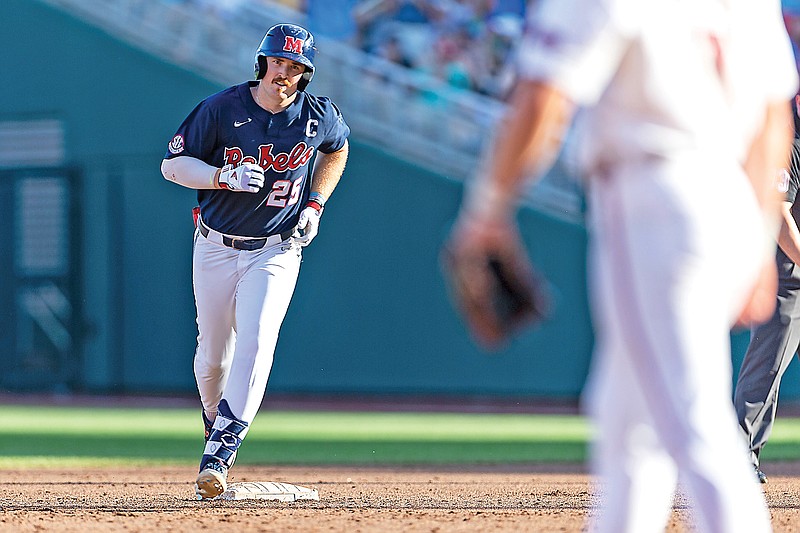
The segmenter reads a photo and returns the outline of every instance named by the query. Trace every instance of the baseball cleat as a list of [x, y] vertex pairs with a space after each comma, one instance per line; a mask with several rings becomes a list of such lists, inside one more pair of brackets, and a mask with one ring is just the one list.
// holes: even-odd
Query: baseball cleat
[[195, 492], [199, 500], [212, 499], [223, 493], [227, 488], [227, 467], [218, 461], [213, 460], [207, 462], [203, 467], [198, 475], [195, 485]]
[[754, 466], [756, 474], [758, 480], [761, 484], [765, 484], [769, 481], [768, 480], [767, 476], [762, 472], [758, 466]]

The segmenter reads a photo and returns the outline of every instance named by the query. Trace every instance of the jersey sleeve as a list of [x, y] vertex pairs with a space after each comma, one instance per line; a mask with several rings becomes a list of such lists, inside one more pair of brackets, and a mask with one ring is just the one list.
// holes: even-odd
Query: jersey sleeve
[[325, 104], [326, 110], [325, 114], [326, 122], [328, 126], [325, 130], [326, 134], [324, 141], [320, 145], [318, 150], [324, 153], [332, 153], [341, 149], [344, 145], [350, 133], [350, 129], [344, 120], [343, 116], [338, 107], [332, 101], [328, 100]]
[[190, 156], [207, 162], [216, 143], [217, 121], [208, 100], [204, 100], [193, 109], [180, 126], [168, 146], [165, 159], [181, 156]]
[[556, 86], [576, 103], [582, 105], [591, 105], [599, 99], [609, 81], [616, 71], [629, 42], [631, 29], [630, 19], [636, 15], [635, 10], [629, 14], [627, 23], [620, 15], [614, 0], [541, 0], [531, 12], [525, 34], [517, 52], [517, 67], [520, 78], [545, 81]]

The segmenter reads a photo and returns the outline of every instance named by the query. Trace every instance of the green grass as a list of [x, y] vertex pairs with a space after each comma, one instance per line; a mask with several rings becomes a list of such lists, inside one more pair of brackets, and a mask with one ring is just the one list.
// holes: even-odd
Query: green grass
[[[258, 415], [236, 461], [241, 464], [389, 464], [484, 463], [583, 461], [589, 428], [582, 417], [571, 416], [498, 415], [488, 414], [310, 412], [264, 411]], [[92, 408], [7, 406], [0, 408], [0, 468], [76, 464], [132, 464], [137, 462], [183, 464], [195, 464], [202, 450], [202, 427], [197, 409], [102, 409]]]
[[[581, 416], [501, 414], [306, 412], [264, 411], [258, 415], [237, 460], [238, 464], [388, 464], [477, 464], [555, 462], [579, 462], [585, 460], [590, 431], [586, 420]], [[130, 465], [139, 463], [194, 464], [202, 452], [202, 427], [197, 409], [144, 409], [4, 406], [0, 410], [0, 468]], [[800, 460], [800, 419], [779, 418], [770, 441], [761, 457], [765, 460]]]

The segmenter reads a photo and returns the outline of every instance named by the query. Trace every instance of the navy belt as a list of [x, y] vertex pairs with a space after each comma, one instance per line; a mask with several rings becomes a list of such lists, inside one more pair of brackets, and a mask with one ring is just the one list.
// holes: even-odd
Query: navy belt
[[208, 227], [202, 220], [202, 218], [198, 218], [198, 227], [203, 237], [215, 243], [239, 250], [250, 251], [256, 250], [282, 242], [290, 238], [293, 231], [287, 231], [280, 234], [276, 234], [266, 237], [257, 238], [251, 237], [243, 237], [228, 235], [218, 232]]

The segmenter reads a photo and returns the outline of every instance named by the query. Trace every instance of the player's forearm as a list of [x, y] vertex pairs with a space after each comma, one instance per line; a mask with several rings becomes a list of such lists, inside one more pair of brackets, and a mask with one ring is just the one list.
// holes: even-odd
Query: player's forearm
[[768, 108], [763, 126], [752, 142], [744, 166], [765, 217], [768, 227], [777, 229], [781, 218], [781, 206], [783, 198], [774, 185], [776, 175], [779, 170], [789, 166], [790, 153], [793, 137], [793, 121], [790, 108], [786, 103], [779, 102], [771, 104]]
[[788, 202], [783, 202], [781, 209], [781, 224], [778, 239], [778, 244], [785, 254], [796, 264], [800, 264], [800, 230], [791, 212], [792, 203]]
[[163, 160], [161, 166], [162, 175], [168, 180], [179, 184], [188, 188], [197, 189], [215, 189], [219, 188], [218, 180], [220, 169], [195, 158], [187, 156], [181, 156]]
[[503, 120], [499, 123], [489, 151], [483, 159], [483, 166], [468, 188], [465, 209], [487, 213], [491, 216], [509, 212], [509, 208], [516, 203], [519, 192], [527, 177], [538, 178], [551, 166], [560, 149], [564, 133], [573, 116], [574, 106], [566, 96], [554, 86], [531, 80], [524, 80], [517, 85], [513, 92]]
[[314, 166], [312, 179], [311, 192], [321, 195], [324, 199], [328, 199], [334, 191], [344, 171], [348, 157], [349, 151], [349, 143], [346, 141], [344, 146], [338, 152], [328, 153], [318, 152]]

